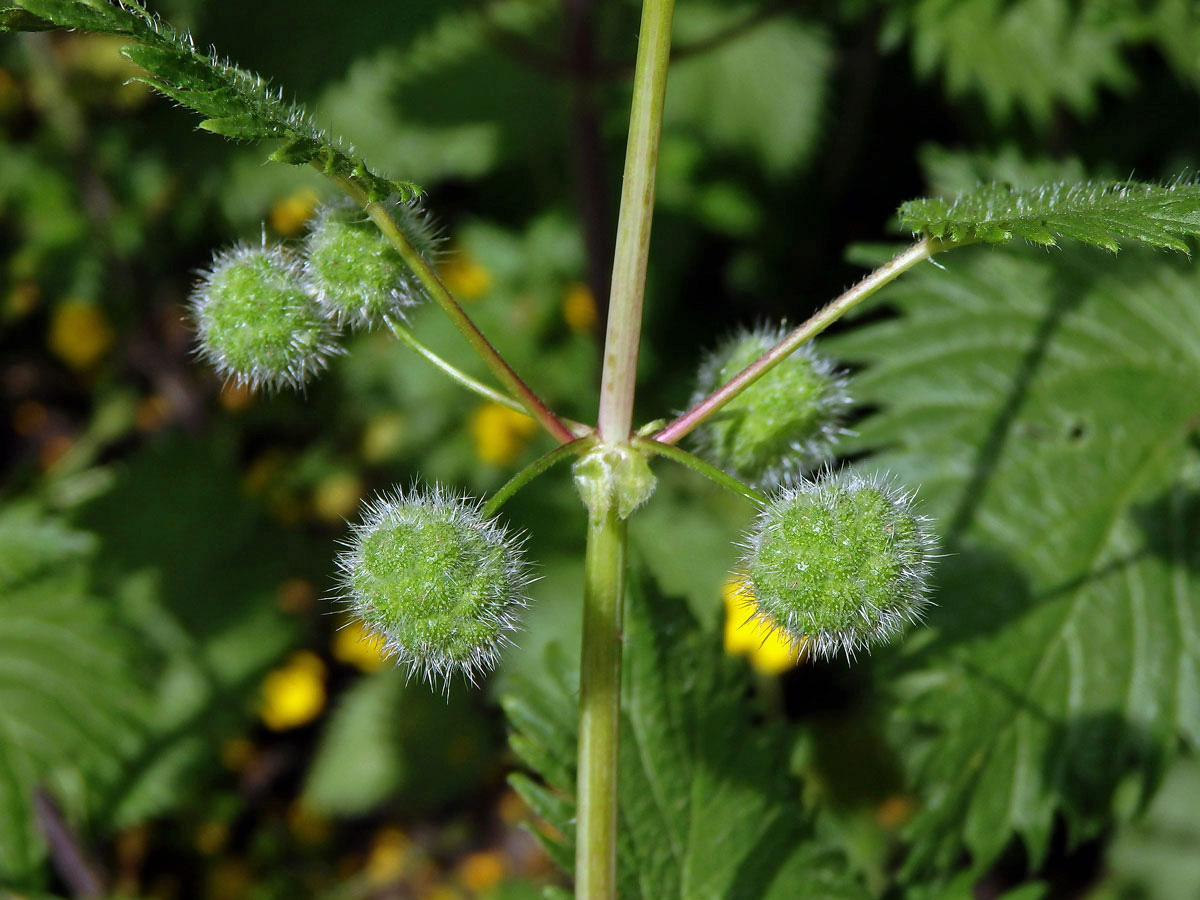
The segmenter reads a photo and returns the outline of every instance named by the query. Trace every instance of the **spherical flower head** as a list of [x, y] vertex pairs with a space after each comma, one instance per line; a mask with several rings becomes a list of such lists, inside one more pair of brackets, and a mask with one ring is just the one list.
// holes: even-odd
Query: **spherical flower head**
[[[811, 343], [800, 347], [696, 430], [700, 452], [716, 464], [760, 486], [771, 487], [818, 467], [832, 457], [835, 440], [843, 432], [841, 421], [850, 402], [846, 379], [828, 359], [813, 351]], [[782, 327], [764, 327], [742, 331], [721, 344], [701, 366], [691, 406], [725, 384], [778, 343], [787, 333]]]
[[928, 519], [915, 511], [913, 497], [882, 478], [828, 472], [784, 489], [762, 510], [746, 542], [743, 566], [748, 586], [758, 604], [758, 615], [797, 643], [805, 640], [813, 651], [827, 658], [842, 651], [849, 656], [895, 637], [907, 622], [916, 622], [929, 604], [929, 584], [935, 540]]
[[239, 246], [219, 254], [194, 290], [191, 301], [192, 315], [197, 325], [199, 342], [198, 353], [224, 377], [254, 388], [300, 387], [326, 366], [329, 358], [339, 352], [331, 325], [302, 286], [299, 263], [282, 248], [270, 246], [255, 247]]
[[[404, 319], [406, 308], [414, 305], [423, 296], [421, 286], [401, 256], [360, 207], [349, 203], [335, 203], [321, 207], [304, 244], [304, 270], [306, 283], [322, 308], [340, 324], [364, 328]], [[438, 240], [423, 215], [409, 204], [399, 203], [390, 207], [393, 217], [414, 247], [426, 258], [435, 251]]]
[[357, 617], [382, 638], [385, 650], [401, 664], [432, 682], [438, 676], [447, 683], [454, 672], [463, 672], [471, 681], [494, 666], [516, 627], [518, 613], [528, 602], [525, 592], [530, 579], [518, 540], [496, 521], [482, 518], [479, 503], [436, 489], [379, 496], [367, 506], [363, 523], [354, 526], [345, 551], [339, 557], [343, 600]]

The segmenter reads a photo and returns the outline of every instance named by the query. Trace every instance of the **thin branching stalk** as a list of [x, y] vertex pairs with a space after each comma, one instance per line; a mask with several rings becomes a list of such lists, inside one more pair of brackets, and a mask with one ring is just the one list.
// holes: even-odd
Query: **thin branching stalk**
[[582, 437], [574, 441], [560, 445], [542, 456], [516, 474], [497, 491], [491, 497], [481, 511], [481, 515], [486, 519], [492, 518], [509, 499], [524, 487], [556, 464], [570, 457], [584, 454], [595, 444], [594, 437]]
[[765, 495], [726, 472], [714, 466], [700, 458], [674, 445], [664, 444], [650, 438], [634, 438], [632, 442], [633, 446], [664, 457], [689, 468], [708, 479], [751, 502], [757, 506], [764, 506], [769, 501]]
[[[402, 324], [393, 321], [388, 323], [393, 335], [420, 356], [463, 387], [491, 401], [505, 406], [517, 412], [528, 415], [528, 411], [524, 405], [510, 396], [500, 392], [467, 374], [450, 363], [421, 342], [412, 331]], [[567, 418], [561, 418], [576, 437], [581, 437], [594, 431], [591, 427]]]
[[677, 442], [783, 361], [802, 344], [819, 334], [855, 307], [901, 274], [943, 250], [963, 244], [927, 238], [918, 242], [871, 273], [789, 333], [764, 355], [653, 436], [654, 441], [665, 444]]
[[414, 247], [392, 217], [385, 205], [369, 200], [364, 190], [348, 178], [329, 176], [351, 197], [360, 204], [422, 284], [504, 386], [520, 401], [526, 411], [562, 444], [571, 441], [577, 437], [572, 431], [513, 370], [478, 328], [438, 277], [435, 271]]

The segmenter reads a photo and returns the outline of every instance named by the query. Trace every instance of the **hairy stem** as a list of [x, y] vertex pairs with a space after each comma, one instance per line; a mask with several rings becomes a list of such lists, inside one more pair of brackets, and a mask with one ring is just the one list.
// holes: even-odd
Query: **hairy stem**
[[417, 277], [433, 299], [443, 310], [501, 382], [523, 406], [525, 411], [542, 424], [550, 434], [562, 443], [574, 440], [575, 435], [520, 378], [491, 344], [440, 280], [434, 270], [413, 246], [382, 203], [369, 200], [364, 190], [349, 179], [338, 176], [329, 176], [349, 195], [359, 203]]
[[492, 518], [506, 502], [522, 488], [559, 462], [569, 457], [585, 454], [594, 444], [596, 439], [590, 437], [583, 437], [565, 444], [561, 444], [539, 458], [516, 474], [491, 497], [480, 512], [484, 518]]
[[758, 506], [765, 506], [769, 500], [765, 495], [726, 472], [712, 465], [700, 458], [678, 447], [647, 438], [634, 438], [632, 442], [633, 446], [664, 457], [687, 467]]
[[617, 893], [617, 847], [618, 773], [621, 676], [621, 629], [625, 571], [626, 524], [612, 507], [603, 514], [590, 514], [586, 555], [581, 672], [578, 765], [575, 900], [615, 900]]
[[653, 436], [654, 441], [664, 444], [673, 444], [681, 439], [783, 361], [801, 345], [823, 331], [860, 303], [904, 272], [940, 251], [964, 244], [926, 238], [913, 245], [876, 270], [824, 307], [778, 342], [774, 347], [723, 385]]
[[481, 382], [457, 368], [421, 343], [407, 327], [396, 322], [389, 322], [389, 327], [394, 336], [424, 359], [465, 388], [485, 398], [518, 412], [525, 413], [526, 407], [511, 397], [496, 390]]
[[634, 83], [634, 89], [611, 284], [598, 427], [601, 440], [618, 443], [626, 441], [630, 436], [645, 283], [655, 190], [655, 177], [661, 131], [674, 0], [644, 0]]

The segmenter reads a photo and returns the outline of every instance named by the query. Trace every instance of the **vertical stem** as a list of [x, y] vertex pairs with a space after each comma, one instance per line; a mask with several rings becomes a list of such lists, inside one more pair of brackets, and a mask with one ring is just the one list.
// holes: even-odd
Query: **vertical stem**
[[661, 131], [674, 0], [644, 0], [634, 80], [634, 89], [613, 268], [600, 403], [598, 430], [603, 442], [625, 442], [630, 436], [643, 302], [655, 188], [655, 176]]
[[612, 508], [602, 514], [590, 514], [585, 567], [585, 588], [581, 666], [580, 717], [578, 760], [576, 863], [575, 900], [614, 900], [617, 895], [617, 792], [621, 674], [621, 628], [625, 573], [626, 524]]

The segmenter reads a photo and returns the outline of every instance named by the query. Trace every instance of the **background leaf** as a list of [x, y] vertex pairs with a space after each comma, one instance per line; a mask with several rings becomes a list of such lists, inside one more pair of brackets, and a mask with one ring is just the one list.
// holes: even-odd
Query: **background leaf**
[[35, 884], [45, 850], [33, 814], [33, 790], [45, 787], [73, 820], [82, 816], [96, 803], [104, 788], [116, 781], [141, 741], [147, 697], [135, 665], [137, 655], [128, 635], [115, 625], [105, 605], [88, 595], [88, 560], [97, 547], [92, 538], [40, 513], [35, 507], [21, 505], [0, 512], [0, 698], [0, 884]]
[[938, 609], [884, 677], [899, 679], [898, 740], [924, 802], [909, 831], [914, 844], [908, 873], [953, 865], [964, 845], [981, 867], [998, 855], [1013, 834], [1021, 835], [1035, 865], [1043, 858], [1059, 812], [1075, 839], [1095, 833], [1152, 792], [1181, 737], [1193, 744], [1200, 738], [1200, 558], [1191, 536], [1200, 528], [1200, 455], [1195, 447], [1200, 376], [1200, 272], [1138, 255], [1117, 264], [1093, 257], [1042, 258], [1010, 251], [965, 251], [947, 258], [947, 271], [920, 269], [885, 293], [901, 315], [865, 326], [833, 342], [833, 352], [870, 366], [856, 380], [860, 398], [880, 409], [859, 425], [858, 447], [878, 450], [871, 463], [916, 487], [940, 525], [949, 555], [939, 566]]
[[[682, 601], [661, 596], [644, 585], [633, 584], [630, 591], [625, 630], [626, 659], [621, 756], [620, 886], [622, 897], [691, 900], [857, 898], [868, 896], [848, 874], [842, 857], [815, 838], [811, 815], [799, 804], [799, 785], [788, 771], [789, 738], [784, 728], [755, 726], [744, 666], [720, 657], [716, 637], [699, 629]], [[553, 854], [563, 865], [572, 865], [573, 802], [569, 797], [575, 761], [575, 684], [563, 658], [550, 656], [553, 681], [540, 683], [515, 679], [503, 705], [514, 727], [513, 746], [525, 763], [547, 780], [548, 788], [519, 776], [513, 782], [532, 808], [558, 829], [562, 841], [549, 840]]]

